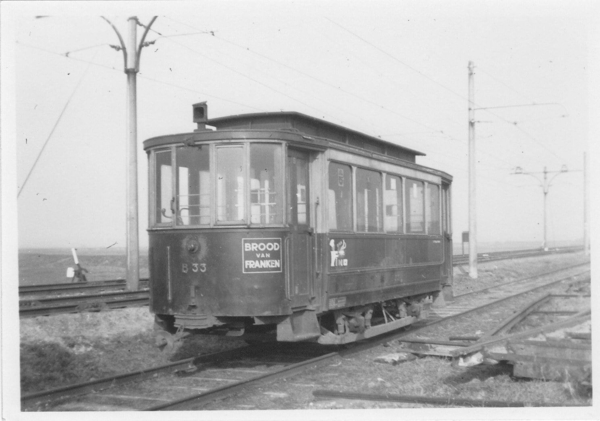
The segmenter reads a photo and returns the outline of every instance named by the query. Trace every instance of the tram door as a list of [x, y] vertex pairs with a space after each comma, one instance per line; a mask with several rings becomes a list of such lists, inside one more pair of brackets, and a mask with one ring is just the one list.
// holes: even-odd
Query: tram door
[[453, 278], [451, 261], [453, 256], [452, 230], [451, 219], [451, 208], [450, 185], [447, 183], [442, 183], [442, 228], [444, 239], [444, 255], [446, 264], [442, 265], [442, 276], [445, 280], [442, 282], [447, 285], [452, 285]]
[[295, 150], [289, 150], [287, 159], [288, 179], [288, 220], [290, 228], [290, 235], [286, 246], [288, 254], [288, 273], [287, 285], [293, 308], [303, 307], [308, 305], [312, 287], [312, 260], [313, 236], [310, 228], [309, 161], [308, 153]]

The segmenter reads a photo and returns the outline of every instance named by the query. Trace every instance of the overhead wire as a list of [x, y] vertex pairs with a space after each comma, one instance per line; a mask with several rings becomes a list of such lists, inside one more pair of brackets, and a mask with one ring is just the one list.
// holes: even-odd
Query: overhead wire
[[[323, 83], [326, 83], [307, 74], [297, 69], [287, 65], [255, 51], [249, 48], [219, 36], [215, 35], [215, 31], [209, 31], [215, 38], [222, 42], [232, 45], [245, 51], [257, 55], [262, 58], [287, 68], [305, 75]], [[312, 97], [319, 101], [339, 109], [338, 106], [317, 96], [310, 91], [302, 90], [291, 85], [283, 81], [276, 76], [272, 76], [279, 82], [291, 89], [298, 91], [302, 94], [311, 96]], [[356, 119], [360, 120], [376, 129], [376, 127], [370, 122], [366, 120], [360, 115], [353, 112], [344, 110], [344, 115], [352, 115], [356, 117]], [[185, 23], [177, 21], [171, 18], [167, 18], [175, 22], [196, 29], [198, 29]], [[332, 84], [331, 86], [335, 88]]]
[[[430, 77], [417, 69], [377, 46], [355, 33], [329, 18], [326, 17], [327, 20], [368, 45], [390, 58], [415, 72], [456, 96], [468, 101], [468, 98]], [[559, 159], [561, 159], [556, 153], [538, 141], [538, 140], [518, 126], [489, 110], [483, 109], [485, 111], [495, 116], [504, 122], [515, 127], [533, 141]], [[480, 106], [474, 103], [475, 105]]]
[[[309, 74], [301, 71], [271, 58], [234, 42], [221, 37], [215, 37], [220, 40], [251, 52], [252, 53], [258, 55], [267, 60], [271, 61], [280, 65], [298, 72], [314, 80], [327, 85], [328, 83]], [[344, 92], [357, 97], [378, 107], [393, 112], [393, 113], [430, 129], [435, 133], [439, 133], [452, 140], [462, 143], [467, 143], [457, 139], [441, 130], [429, 126], [410, 118], [383, 107], [380, 105], [335, 86], [330, 84], [328, 85], [341, 90]], [[185, 34], [164, 35], [160, 32], [152, 29], [151, 30], [159, 35], [159, 38], [169, 38], [177, 36], [204, 34], [211, 33], [214, 37], [214, 32], [215, 31], [201, 31], [193, 33]], [[291, 99], [299, 102], [314, 109], [317, 109], [290, 96], [251, 78], [249, 76], [236, 72], [266, 87], [286, 96]], [[199, 92], [192, 89], [140, 75], [141, 76], [152, 81], [163, 84], [194, 92]], [[204, 57], [228, 68], [231, 70], [235, 71], [228, 66], [224, 65], [189, 47], [177, 42], [171, 41], [196, 53]], [[256, 109], [257, 108], [253, 107], [223, 98], [221, 98], [211, 94], [201, 93], [207, 95], [226, 101], [240, 105]], [[434, 82], [443, 87], [440, 83], [430, 78], [421, 72], [401, 61], [401, 63]], [[108, 44], [102, 44], [94, 46], [88, 47], [83, 49], [71, 51], [71, 53]], [[382, 50], [360, 37], [359, 38], [375, 48], [383, 52]], [[197, 29], [184, 23], [175, 21], [174, 19], [169, 19], [175, 22]], [[462, 96], [451, 90], [450, 91], [462, 98]], [[498, 157], [488, 154], [495, 159], [499, 159]], [[64, 55], [69, 59], [69, 52]], [[75, 59], [76, 60], [85, 62], [85, 60]], [[110, 67], [99, 65], [102, 67], [108, 68]], [[287, 84], [286, 84], [289, 88], [294, 88]], [[393, 58], [394, 57], [386, 53], [388, 55]], [[36, 47], [29, 46], [29, 47], [36, 48]], [[44, 51], [48, 52], [50, 51], [44, 50]], [[112, 70], [116, 70], [113, 67]]]
[[[47, 138], [39, 152], [24, 181], [19, 190], [17, 195], [17, 199], [20, 196], [26, 185], [36, 166], [51, 138], [62, 118], [70, 103], [78, 89], [88, 72], [91, 66], [91, 62], [86, 68], [84, 72], [71, 93], [57, 119]], [[97, 51], [92, 59], [92, 63], [97, 53]]]
[[170, 42], [174, 43], [202, 57], [207, 60], [227, 69], [232, 72], [252, 81], [268, 89], [288, 98], [305, 106], [309, 108], [313, 109], [317, 111], [322, 115], [326, 115], [327, 113], [315, 107], [289, 95], [277, 89], [250, 76], [245, 74], [234, 68], [218, 61], [195, 49], [184, 44], [168, 38]]
[[[305, 72], [304, 72], [272, 58], [264, 54], [255, 51], [246, 46], [241, 45], [235, 42], [219, 36], [214, 35], [215, 38], [229, 44], [248, 52], [249, 52], [269, 61], [277, 64], [301, 74], [311, 79], [331, 87], [337, 89], [354, 96], [379, 108], [387, 109], [379, 104], [374, 103], [374, 102], [364, 98], [331, 84]], [[402, 115], [400, 116], [408, 119], [429, 129], [434, 133], [438, 133], [452, 140], [465, 144], [465, 141], [461, 141], [448, 134], [444, 130], [437, 129]], [[166, 17], [170, 20], [174, 22], [188, 27], [195, 30], [200, 30], [197, 28], [184, 22], [178, 21], [172, 18]], [[496, 156], [483, 151], [479, 151], [482, 153], [510, 165], [508, 161], [502, 159]], [[387, 110], [392, 112], [398, 115], [399, 114], [391, 110]]]
[[70, 51], [64, 53], [64, 55], [68, 57], [70, 54], [98, 47], [103, 46], [110, 45], [107, 43], [103, 43], [99, 44], [74, 50]]
[[[310, 74], [281, 62], [256, 51], [250, 49], [249, 47], [243, 46], [232, 41], [228, 40], [223, 37], [214, 36], [216, 38], [226, 43], [228, 43], [277, 64], [303, 75], [311, 79], [337, 90], [352, 96], [366, 103], [368, 103], [380, 109], [382, 109], [409, 121], [427, 128], [434, 131], [439, 131], [443, 133], [444, 132], [426, 124], [399, 113], [373, 101], [346, 90], [340, 87], [325, 81]], [[197, 30], [198, 29], [188, 24], [175, 20], [169, 17], [167, 18], [173, 21]]]
[[485, 74], [497, 82], [501, 84], [515, 93], [527, 101], [536, 102], [531, 100], [531, 98], [527, 97], [504, 82], [495, 77], [488, 72], [481, 68], [481, 66], [477, 66], [477, 69]]
[[[197, 93], [215, 98], [224, 101], [252, 109], [261, 110], [253, 106], [228, 99], [212, 94], [181, 86], [179, 85], [163, 81], [146, 76], [142, 73], [138, 73], [138, 77], [162, 84]], [[66, 56], [62, 53], [52, 51], [18, 41], [16, 43], [25, 47], [42, 51], [49, 54], [56, 55], [60, 57], [79, 62], [90, 64], [94, 66], [103, 68], [121, 73], [123, 71], [114, 67], [108, 66], [82, 59], [71, 56]]]
[[[213, 32], [213, 36], [217, 39], [241, 49], [249, 52], [269, 61], [292, 70], [312, 79], [319, 82], [337, 89], [341, 89], [322, 80], [314, 76], [302, 71], [287, 65], [264, 54], [255, 51], [246, 46], [243, 46], [233, 41], [225, 39], [224, 37], [216, 36]], [[431, 128], [425, 125], [425, 127], [430, 128], [432, 132], [441, 134], [453, 140], [460, 142], [460, 141], [447, 134], [442, 130]], [[176, 23], [186, 26], [195, 30], [199, 30], [199, 29], [191, 25], [176, 20], [169, 17], [168, 19]], [[489, 154], [492, 158], [497, 159], [499, 158]], [[343, 90], [343, 91], [353, 95], [355, 95], [350, 92]], [[378, 104], [373, 104], [379, 107], [382, 107]], [[494, 167], [498, 169], [500, 167]]]
[[[331, 84], [306, 72], [302, 71], [272, 58], [264, 54], [255, 51], [246, 46], [241, 45], [235, 42], [213, 34], [215, 38], [248, 52], [257, 55], [262, 58], [279, 65], [292, 70], [318, 82], [358, 98], [363, 101], [371, 104], [379, 108], [384, 109], [431, 130], [432, 132], [439, 133], [451, 139], [461, 143], [466, 143], [455, 138], [444, 131], [430, 126], [406, 116], [398, 113], [372, 101], [345, 90], [340, 87]], [[195, 30], [199, 30], [199, 28], [177, 20], [167, 17], [167, 19]], [[495, 159], [500, 159], [496, 156], [490, 155]]]

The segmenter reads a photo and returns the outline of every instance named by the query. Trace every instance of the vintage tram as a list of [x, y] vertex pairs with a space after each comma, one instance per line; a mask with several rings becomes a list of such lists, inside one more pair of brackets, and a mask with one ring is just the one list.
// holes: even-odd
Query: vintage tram
[[193, 118], [198, 127], [194, 132], [156, 137], [143, 142], [149, 158], [149, 229], [150, 309], [163, 336], [173, 334], [205, 333], [244, 336], [249, 340], [268, 339], [287, 342], [316, 341], [322, 344], [341, 344], [375, 336], [412, 323], [423, 317], [432, 302], [438, 303], [451, 294], [452, 262], [450, 197], [451, 175], [416, 164], [416, 156], [424, 154], [341, 126], [295, 112], [258, 113], [209, 119], [206, 102], [193, 105]]

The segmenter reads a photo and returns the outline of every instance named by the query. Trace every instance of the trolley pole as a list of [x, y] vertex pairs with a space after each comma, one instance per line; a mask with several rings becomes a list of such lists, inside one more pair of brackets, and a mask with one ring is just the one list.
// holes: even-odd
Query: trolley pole
[[110, 47], [123, 51], [124, 61], [124, 71], [127, 76], [127, 138], [126, 159], [127, 163], [126, 182], [126, 244], [127, 266], [127, 290], [134, 291], [139, 289], [139, 229], [138, 204], [137, 144], [137, 85], [136, 76], [139, 69], [139, 64], [142, 47], [149, 45], [143, 42], [156, 17], [155, 15], [146, 27], [139, 45], [137, 43], [137, 30], [138, 20], [136, 16], [128, 18], [128, 35], [126, 44], [116, 28], [108, 19], [102, 17], [112, 26], [118, 37], [121, 45]]
[[474, 63], [469, 60], [468, 68], [469, 72], [468, 87], [468, 94], [469, 142], [469, 275], [473, 279], [478, 279], [477, 264], [477, 235], [476, 212], [476, 159], [475, 134], [474, 74]]

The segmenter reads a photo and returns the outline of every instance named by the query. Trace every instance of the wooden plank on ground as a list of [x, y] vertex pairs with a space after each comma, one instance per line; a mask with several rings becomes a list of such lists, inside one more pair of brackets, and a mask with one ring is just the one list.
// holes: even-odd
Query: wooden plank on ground
[[468, 347], [459, 348], [452, 352], [452, 356], [456, 357], [461, 355], [465, 355], [479, 351], [486, 347], [520, 339], [525, 339], [534, 337], [541, 334], [545, 334], [551, 332], [564, 328], [571, 327], [586, 322], [590, 317], [591, 310], [588, 309], [570, 318], [540, 327], [521, 332], [516, 334], [493, 337], [481, 341]]

